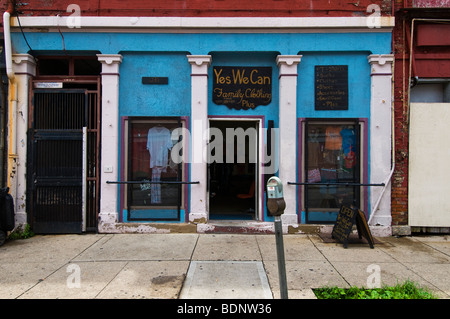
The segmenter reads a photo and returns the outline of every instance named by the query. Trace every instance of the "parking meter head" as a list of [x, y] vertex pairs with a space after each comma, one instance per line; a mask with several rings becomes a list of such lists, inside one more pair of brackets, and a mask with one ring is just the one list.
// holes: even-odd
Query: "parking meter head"
[[281, 180], [277, 177], [271, 177], [267, 183], [267, 207], [269, 216], [279, 216], [283, 214], [286, 205], [283, 196], [283, 188]]
[[267, 185], [267, 197], [270, 198], [274, 199], [279, 198], [283, 198], [283, 188], [281, 180], [277, 177], [273, 176], [268, 180]]

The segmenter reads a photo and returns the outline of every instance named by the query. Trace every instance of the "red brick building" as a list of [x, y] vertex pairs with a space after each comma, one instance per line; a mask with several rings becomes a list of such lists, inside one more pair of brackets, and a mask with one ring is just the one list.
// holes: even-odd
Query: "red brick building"
[[[395, 57], [394, 88], [395, 130], [395, 170], [392, 181], [392, 225], [408, 225], [414, 227], [413, 232], [425, 227], [445, 227], [437, 231], [448, 231], [448, 218], [443, 217], [449, 213], [445, 198], [447, 193], [446, 182], [439, 183], [433, 175], [429, 175], [429, 184], [420, 176], [415, 177], [422, 174], [420, 165], [435, 166], [423, 158], [417, 158], [416, 154], [426, 150], [421, 149], [422, 144], [410, 144], [412, 135], [416, 132], [414, 118], [411, 117], [415, 103], [449, 103], [450, 57], [450, 1], [442, 1], [408, 0], [393, 2], [395, 11], [396, 23], [393, 33], [393, 45]], [[433, 139], [442, 141], [445, 133], [429, 132]], [[436, 148], [432, 155], [435, 159], [446, 156]], [[433, 199], [426, 189], [430, 189], [439, 197]], [[440, 175], [438, 163], [435, 163], [436, 175]], [[443, 150], [448, 148], [442, 143]], [[434, 125], [429, 123], [430, 129]], [[419, 127], [417, 134], [421, 132]]]
[[[175, 17], [179, 16], [186, 17], [332, 17], [355, 16], [365, 16], [373, 13], [373, 11], [367, 12], [368, 5], [379, 5], [381, 15], [388, 15], [392, 13], [391, 1], [372, 1], [368, 0], [356, 1], [335, 0], [331, 1], [323, 0], [302, 1], [292, 0], [265, 0], [257, 1], [223, 0], [174, 0], [164, 1], [154, 0], [144, 1], [134, 0], [128, 1], [106, 0], [81, 0], [76, 2], [69, 0], [34, 0], [30, 1], [16, 1], [18, 10], [24, 15], [42, 16], [49, 15], [69, 15], [66, 11], [69, 5], [74, 3], [80, 7], [82, 16], [144, 16]], [[3, 0], [3, 9], [7, 8], [7, 1]]]

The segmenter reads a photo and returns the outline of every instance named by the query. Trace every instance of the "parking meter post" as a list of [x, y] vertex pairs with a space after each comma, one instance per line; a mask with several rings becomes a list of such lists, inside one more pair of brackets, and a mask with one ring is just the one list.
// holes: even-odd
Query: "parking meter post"
[[280, 291], [280, 295], [281, 299], [288, 299], [287, 283], [286, 274], [285, 260], [284, 251], [284, 246], [282, 234], [282, 224], [280, 216], [275, 216], [275, 225], [276, 245], [277, 249], [278, 269], [279, 277]]
[[281, 180], [277, 177], [274, 176], [269, 179], [267, 183], [267, 207], [269, 216], [274, 216], [275, 221], [274, 223], [276, 239], [276, 248], [277, 252], [278, 266], [280, 289], [280, 293], [281, 299], [286, 299], [288, 298], [284, 251], [284, 247], [282, 235], [282, 227], [281, 216], [284, 212], [286, 205], [283, 195], [283, 186]]

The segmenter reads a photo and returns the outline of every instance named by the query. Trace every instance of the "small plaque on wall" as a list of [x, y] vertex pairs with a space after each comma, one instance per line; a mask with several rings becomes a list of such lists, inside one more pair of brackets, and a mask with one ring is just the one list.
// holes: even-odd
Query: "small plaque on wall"
[[168, 84], [168, 77], [142, 77], [142, 84]]
[[348, 110], [348, 65], [315, 65], [315, 110]]

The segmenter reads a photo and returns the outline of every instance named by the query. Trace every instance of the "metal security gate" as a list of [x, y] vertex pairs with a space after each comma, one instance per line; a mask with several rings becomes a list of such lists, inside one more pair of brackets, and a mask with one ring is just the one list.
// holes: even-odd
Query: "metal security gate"
[[96, 177], [98, 160], [98, 93], [81, 89], [35, 90], [32, 94], [30, 130], [29, 129], [28, 170], [28, 202], [32, 228], [37, 233], [80, 233], [92, 228], [96, 228], [96, 219], [98, 196], [98, 178]]

